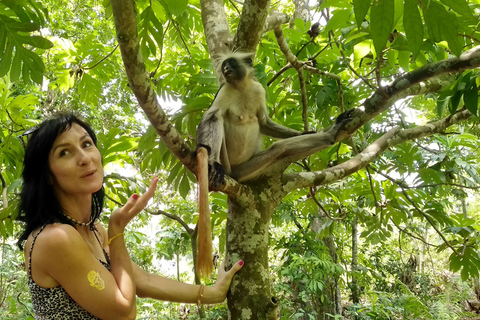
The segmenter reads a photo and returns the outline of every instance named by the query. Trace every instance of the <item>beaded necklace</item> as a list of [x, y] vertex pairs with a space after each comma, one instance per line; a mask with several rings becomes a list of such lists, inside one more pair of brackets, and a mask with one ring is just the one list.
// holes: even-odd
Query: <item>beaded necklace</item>
[[[87, 223], [81, 222], [69, 216], [62, 211], [60, 211], [67, 219], [75, 225], [80, 226], [89, 226], [92, 231], [96, 229], [96, 228], [93, 222], [93, 218], [91, 214], [90, 219]], [[94, 207], [97, 208], [98, 208], [98, 201], [96, 196], [94, 195], [93, 194]]]
[[62, 211], [60, 212], [70, 221], [74, 224], [80, 226], [90, 226], [92, 224], [93, 220], [93, 219], [91, 216], [89, 221], [85, 223], [83, 222], [81, 222], [67, 215]]

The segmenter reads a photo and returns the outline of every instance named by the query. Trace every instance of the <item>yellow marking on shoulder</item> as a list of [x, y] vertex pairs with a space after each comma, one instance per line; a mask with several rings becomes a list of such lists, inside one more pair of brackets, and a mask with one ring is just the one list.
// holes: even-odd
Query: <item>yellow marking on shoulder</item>
[[105, 287], [105, 283], [103, 279], [101, 277], [99, 273], [93, 270], [91, 270], [90, 272], [89, 270], [87, 277], [90, 284], [93, 287], [100, 291], [104, 289]]

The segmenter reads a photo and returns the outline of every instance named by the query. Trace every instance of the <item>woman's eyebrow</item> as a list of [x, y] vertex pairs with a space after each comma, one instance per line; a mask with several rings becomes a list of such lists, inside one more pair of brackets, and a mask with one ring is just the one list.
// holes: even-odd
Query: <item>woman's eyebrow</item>
[[[68, 146], [71, 144], [68, 142], [64, 142], [66, 143], [62, 143], [57, 145], [53, 148], [52, 153], [53, 153], [59, 148]], [[86, 134], [82, 136], [79, 138], [79, 141], [81, 141], [85, 139], [86, 138], [90, 138], [90, 135], [88, 133], [84, 133]]]

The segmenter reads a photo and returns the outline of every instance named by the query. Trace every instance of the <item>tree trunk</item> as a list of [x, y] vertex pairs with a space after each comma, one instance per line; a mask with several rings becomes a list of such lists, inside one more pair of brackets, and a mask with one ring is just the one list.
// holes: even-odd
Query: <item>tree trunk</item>
[[358, 216], [356, 213], [354, 219], [352, 223], [352, 261], [351, 265], [352, 277], [351, 287], [352, 295], [352, 301], [354, 304], [358, 304], [360, 300], [358, 286], [357, 274], [356, 274], [358, 266]]
[[273, 208], [265, 206], [261, 207], [258, 203], [262, 203], [259, 199], [256, 207], [242, 207], [236, 204], [229, 198], [228, 204], [227, 231], [226, 247], [229, 259], [227, 261], [229, 266], [240, 259], [246, 263], [233, 279], [231, 287], [227, 296], [228, 300], [229, 318], [236, 319], [276, 320], [278, 316], [278, 306], [275, 297], [272, 297], [270, 286], [268, 258], [268, 244], [270, 219]]
[[[342, 315], [342, 309], [341, 296], [339, 282], [337, 277], [332, 277], [329, 279], [331, 287], [332, 302], [331, 307], [329, 311], [332, 315]], [[336, 252], [336, 248], [333, 236], [329, 235], [329, 236], [324, 238], [324, 242], [328, 248], [331, 257], [334, 263], [338, 263], [338, 260]]]
[[[324, 280], [325, 283], [324, 288], [324, 293], [327, 297], [323, 303], [318, 303], [316, 307], [317, 314], [317, 319], [322, 320], [326, 320], [331, 318], [326, 314], [336, 315], [342, 313], [341, 297], [339, 283], [337, 278], [333, 277], [326, 277]], [[322, 239], [323, 243], [327, 246], [331, 258], [333, 262], [337, 263], [337, 258], [336, 249], [333, 236], [330, 235]], [[314, 233], [318, 234], [323, 224], [325, 219], [318, 219], [318, 218], [314, 220], [311, 228]]]

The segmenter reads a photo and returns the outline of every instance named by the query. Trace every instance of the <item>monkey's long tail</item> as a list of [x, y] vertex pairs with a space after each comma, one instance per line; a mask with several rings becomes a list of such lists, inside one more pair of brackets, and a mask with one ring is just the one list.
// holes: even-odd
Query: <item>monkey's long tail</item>
[[209, 191], [208, 162], [208, 151], [204, 148], [199, 148], [197, 152], [197, 165], [198, 195], [199, 210], [198, 231], [197, 269], [197, 274], [202, 278], [210, 276], [213, 271], [212, 246], [211, 229], [209, 205], [208, 195]]

